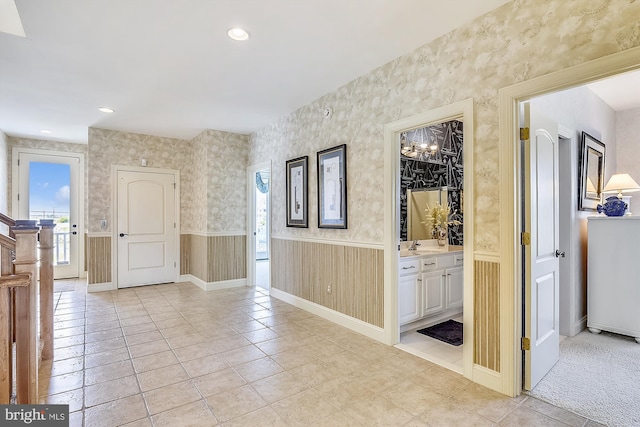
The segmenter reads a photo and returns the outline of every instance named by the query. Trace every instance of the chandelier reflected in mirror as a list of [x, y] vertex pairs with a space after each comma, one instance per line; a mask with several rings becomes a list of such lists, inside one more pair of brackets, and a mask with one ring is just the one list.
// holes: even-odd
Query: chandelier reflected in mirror
[[436, 135], [427, 127], [402, 132], [400, 136], [401, 148], [401, 154], [406, 157], [412, 158], [418, 160], [425, 161], [436, 160], [438, 152], [438, 147]]

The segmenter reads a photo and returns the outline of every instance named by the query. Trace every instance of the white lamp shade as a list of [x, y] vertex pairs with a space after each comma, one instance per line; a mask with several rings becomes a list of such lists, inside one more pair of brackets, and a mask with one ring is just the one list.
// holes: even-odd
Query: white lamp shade
[[630, 175], [625, 173], [626, 174], [614, 174], [610, 179], [604, 188], [603, 192], [616, 193], [624, 193], [640, 191], [640, 186]]

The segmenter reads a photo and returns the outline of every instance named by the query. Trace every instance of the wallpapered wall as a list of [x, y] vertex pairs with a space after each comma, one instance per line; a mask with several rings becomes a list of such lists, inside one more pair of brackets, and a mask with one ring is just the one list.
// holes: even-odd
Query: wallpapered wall
[[100, 229], [100, 218], [111, 219], [111, 165], [140, 166], [140, 158], [146, 158], [148, 167], [180, 170], [180, 198], [181, 232], [245, 232], [246, 190], [247, 136], [207, 129], [190, 141], [146, 135], [120, 132], [90, 127], [88, 145], [89, 167], [90, 171], [88, 191], [90, 196], [88, 230], [92, 232], [109, 231]]
[[[401, 135], [401, 142], [404, 138], [406, 145], [415, 142], [422, 143], [424, 137], [429, 146], [436, 145], [437, 149], [431, 152], [416, 152], [417, 156], [407, 157], [401, 154], [400, 165], [400, 240], [407, 241], [407, 189], [430, 188], [436, 189], [447, 187], [447, 203], [451, 210], [449, 220], [463, 222], [462, 197], [464, 169], [463, 164], [463, 123], [455, 120], [406, 132]], [[448, 226], [448, 240], [450, 245], [463, 245], [463, 225], [452, 225]]]
[[[475, 249], [496, 254], [500, 249], [499, 216], [498, 89], [628, 48], [640, 45], [640, 0], [553, 0], [535, 1], [515, 0], [458, 29], [343, 86], [252, 135], [249, 163], [255, 164], [270, 158], [273, 162], [272, 177], [273, 235], [298, 236], [379, 243], [383, 243], [383, 139], [383, 124], [455, 102], [473, 97], [475, 120]], [[317, 229], [314, 220], [317, 216], [316, 171], [315, 153], [322, 149], [346, 142], [348, 153], [348, 190], [349, 230]], [[310, 155], [309, 180], [309, 229], [285, 228], [285, 160], [303, 155]], [[324, 120], [321, 113], [325, 106], [333, 107], [333, 117]]]
[[[190, 143], [183, 140], [93, 128], [89, 128], [88, 143], [88, 163], [89, 175], [87, 192], [89, 196], [87, 231], [92, 232], [102, 232], [111, 231], [113, 222], [112, 201], [112, 165], [140, 166], [140, 158], [146, 158], [148, 167], [172, 169], [180, 170], [181, 200], [181, 222], [183, 214], [188, 218], [189, 214], [183, 213], [186, 207], [191, 206], [191, 199], [193, 195], [191, 188], [191, 175], [189, 167], [190, 153]], [[100, 219], [107, 219], [107, 230], [100, 229]]]

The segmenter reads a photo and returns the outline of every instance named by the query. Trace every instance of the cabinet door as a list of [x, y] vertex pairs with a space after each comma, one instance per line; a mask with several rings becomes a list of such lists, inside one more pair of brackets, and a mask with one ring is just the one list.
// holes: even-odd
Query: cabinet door
[[446, 269], [446, 277], [447, 275], [446, 286], [447, 288], [446, 297], [447, 302], [445, 307], [449, 308], [457, 308], [463, 306], [464, 289], [463, 276], [463, 267], [457, 267], [453, 268]]
[[419, 275], [415, 274], [413, 275], [403, 276], [399, 277], [398, 285], [399, 317], [399, 323], [402, 325], [416, 320], [421, 317], [420, 303], [421, 289], [420, 282], [421, 280]]
[[422, 315], [426, 316], [438, 313], [445, 309], [445, 280], [444, 269], [436, 271], [422, 274], [422, 284], [423, 294]]

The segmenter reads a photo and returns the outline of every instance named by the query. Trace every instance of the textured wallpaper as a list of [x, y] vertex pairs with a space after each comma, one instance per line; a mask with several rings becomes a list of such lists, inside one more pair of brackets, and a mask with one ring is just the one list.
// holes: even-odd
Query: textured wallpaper
[[109, 227], [112, 222], [111, 165], [140, 166], [140, 158], [146, 158], [148, 167], [180, 170], [180, 211], [182, 232], [194, 232], [241, 233], [246, 229], [246, 170], [248, 150], [247, 136], [207, 129], [190, 141], [146, 135], [120, 132], [95, 128], [90, 128], [88, 146], [90, 175], [88, 192], [90, 196], [88, 229], [93, 232], [106, 231], [99, 228], [100, 219], [107, 218]]
[[[499, 216], [498, 89], [632, 47], [640, 45], [640, 0], [515, 0], [464, 26], [341, 87], [252, 135], [249, 163], [254, 164], [270, 159], [273, 163], [272, 224], [274, 235], [328, 238], [338, 240], [383, 243], [383, 193], [384, 147], [383, 124], [472, 97], [474, 101], [475, 125], [475, 249], [497, 253], [499, 249]], [[347, 144], [349, 230], [317, 229], [316, 151], [343, 143]], [[287, 228], [285, 216], [285, 160], [309, 155], [309, 229]], [[323, 120], [322, 111], [325, 106], [333, 107], [333, 117]]]
[[246, 228], [246, 173], [248, 154], [248, 136], [213, 130], [206, 130], [193, 139], [192, 170], [194, 184], [193, 191], [194, 215], [190, 230], [194, 231], [220, 234], [231, 233], [244, 233]]
[[[97, 232], [110, 231], [113, 221], [111, 183], [112, 185], [111, 169], [112, 165], [140, 166], [140, 158], [146, 159], [148, 167], [172, 169], [180, 170], [181, 200], [181, 217], [191, 217], [182, 211], [189, 208], [191, 195], [190, 154], [191, 145], [189, 141], [140, 134], [126, 133], [89, 127], [88, 148], [88, 167], [90, 171], [87, 192], [89, 196], [89, 207], [87, 228], [89, 232]], [[108, 220], [107, 230], [101, 230], [99, 221], [104, 218]]]

